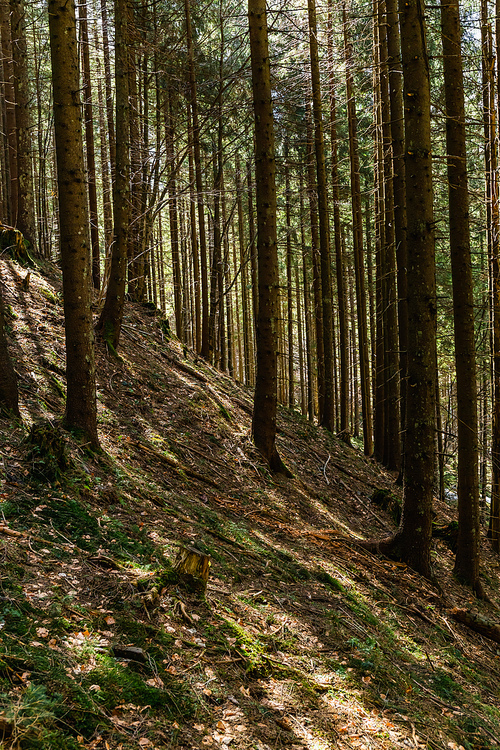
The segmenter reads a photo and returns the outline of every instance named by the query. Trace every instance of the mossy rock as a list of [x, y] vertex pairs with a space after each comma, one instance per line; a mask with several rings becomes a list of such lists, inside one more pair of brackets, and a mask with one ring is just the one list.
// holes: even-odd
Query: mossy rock
[[397, 497], [388, 489], [379, 488], [374, 491], [369, 499], [391, 515], [392, 519], [396, 525], [399, 525], [401, 519], [402, 509], [402, 505], [401, 500]]
[[28, 459], [32, 462], [31, 473], [34, 478], [46, 482], [52, 482], [58, 480], [71, 466], [71, 462], [68, 456], [65, 439], [60, 428], [47, 420], [34, 423], [25, 441], [28, 448]]

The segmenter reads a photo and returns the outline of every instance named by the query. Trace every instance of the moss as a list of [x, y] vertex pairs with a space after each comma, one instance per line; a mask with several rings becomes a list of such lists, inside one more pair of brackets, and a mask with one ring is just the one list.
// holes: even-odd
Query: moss
[[334, 592], [339, 593], [345, 592], [345, 589], [341, 583], [324, 570], [321, 568], [316, 572], [314, 573], [314, 577], [328, 588]]
[[47, 421], [40, 421], [33, 424], [25, 442], [28, 449], [27, 457], [31, 464], [31, 475], [36, 480], [49, 483], [59, 480], [62, 476], [71, 466], [71, 462], [69, 458], [65, 439], [59, 426]]

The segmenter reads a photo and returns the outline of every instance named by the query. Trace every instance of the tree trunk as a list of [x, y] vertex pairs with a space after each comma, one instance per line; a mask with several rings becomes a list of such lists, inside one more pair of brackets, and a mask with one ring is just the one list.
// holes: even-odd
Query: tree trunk
[[399, 530], [392, 539], [366, 546], [405, 561], [413, 568], [428, 578], [431, 574], [430, 552], [432, 531], [431, 519], [435, 469], [436, 299], [435, 275], [433, 197], [430, 126], [430, 94], [429, 71], [425, 35], [425, 20], [422, 0], [409, 0], [401, 5], [401, 38], [406, 115], [405, 123], [406, 163], [406, 198], [408, 229], [408, 311], [409, 315], [406, 455], [403, 511]]
[[294, 392], [295, 388], [294, 375], [294, 352], [293, 329], [293, 306], [292, 283], [292, 241], [290, 192], [289, 155], [289, 146], [288, 141], [285, 144], [285, 205], [286, 227], [286, 263], [287, 285], [287, 321], [288, 355], [288, 407], [293, 408], [295, 404]]
[[332, 432], [335, 430], [333, 369], [333, 318], [330, 243], [328, 203], [325, 161], [318, 48], [315, 0], [308, 0], [309, 38], [314, 129], [314, 139], [316, 162], [318, 202], [321, 282], [321, 296], [323, 327], [324, 376], [323, 409], [319, 416], [320, 424]]
[[315, 336], [316, 350], [317, 385], [318, 397], [318, 413], [320, 418], [324, 411], [325, 375], [322, 293], [320, 258], [320, 246], [317, 190], [314, 163], [313, 138], [310, 108], [306, 101], [306, 117], [307, 139], [306, 149], [307, 171], [307, 180], [309, 204], [311, 244], [311, 256], [313, 283]]
[[343, 18], [345, 53], [350, 158], [351, 176], [351, 186], [353, 221], [353, 236], [356, 284], [356, 294], [360, 367], [364, 448], [365, 455], [371, 455], [373, 451], [372, 420], [370, 398], [370, 376], [367, 323], [366, 295], [363, 249], [363, 234], [361, 200], [360, 173], [357, 130], [357, 123], [352, 71], [352, 46], [348, 36], [346, 8], [343, 4]]
[[190, 94], [190, 101], [192, 117], [192, 135], [196, 184], [196, 197], [198, 213], [199, 242], [201, 269], [201, 295], [202, 309], [201, 354], [205, 359], [209, 359], [209, 334], [208, 330], [209, 316], [208, 271], [208, 266], [204, 211], [203, 188], [200, 147], [200, 128], [198, 116], [198, 107], [194, 51], [191, 18], [190, 0], [185, 0], [186, 36], [188, 59]]
[[100, 289], [100, 255], [98, 217], [94, 135], [92, 91], [90, 65], [89, 40], [87, 12], [87, 2], [84, 0], [78, 7], [80, 29], [84, 107], [87, 175], [88, 175], [88, 192], [92, 262], [92, 280], [94, 288]]
[[401, 459], [403, 461], [406, 411], [408, 314], [407, 303], [407, 281], [406, 277], [407, 261], [407, 240], [405, 182], [403, 88], [400, 47], [400, 33], [397, 0], [386, 0], [386, 20], [388, 63], [393, 169], [394, 221], [396, 252], [398, 311], [398, 325], [400, 381]]
[[387, 469], [394, 471], [400, 470], [401, 456], [399, 397], [399, 368], [397, 302], [395, 241], [395, 221], [393, 175], [392, 138], [389, 91], [388, 50], [385, 32], [386, 23], [385, 2], [381, 0], [378, 6], [378, 19], [380, 48], [380, 82], [383, 160], [383, 173], [385, 189], [384, 202], [384, 243], [382, 249], [382, 269], [384, 349], [384, 390], [385, 398], [383, 463]]
[[130, 163], [129, 140], [130, 136], [129, 115], [130, 104], [129, 97], [128, 10], [127, 0], [115, 0], [115, 68], [116, 90], [116, 150], [115, 177], [113, 185], [114, 240], [110, 268], [110, 276], [104, 305], [97, 327], [109, 347], [116, 351], [119, 343], [125, 297], [128, 250], [130, 183]]
[[0, 25], [3, 65], [3, 85], [5, 101], [5, 112], [6, 148], [7, 154], [6, 163], [8, 167], [9, 178], [7, 182], [8, 191], [7, 198], [8, 214], [5, 218], [12, 226], [17, 226], [18, 216], [18, 163], [15, 101], [14, 70], [11, 36], [9, 0], [0, 0]]
[[259, 303], [257, 335], [257, 366], [252, 427], [254, 443], [268, 463], [271, 470], [290, 476], [276, 449], [277, 379], [277, 357], [278, 277], [274, 130], [265, 0], [248, 0], [253, 98], [255, 122], [255, 145], [256, 189], [257, 208]]
[[448, 174], [450, 241], [453, 293], [453, 307], [455, 342], [455, 358], [457, 386], [458, 454], [458, 505], [459, 519], [458, 542], [455, 566], [455, 574], [479, 593], [481, 585], [479, 579], [479, 555], [480, 535], [479, 510], [477, 396], [473, 284], [471, 262], [465, 116], [460, 21], [458, 0], [441, 0], [441, 21], [446, 111], [446, 137], [448, 161]]
[[[115, 178], [116, 158], [116, 139], [113, 106], [113, 100], [110, 59], [108, 29], [107, 0], [101, 0], [102, 37], [103, 39], [103, 51], [105, 78], [106, 110], [106, 114], [108, 126], [109, 150], [110, 155], [111, 177], [113, 183]], [[128, 20], [128, 10], [126, 16]]]
[[17, 135], [17, 165], [18, 175], [17, 194], [18, 208], [17, 227], [32, 247], [36, 248], [35, 215], [35, 210], [32, 167], [32, 136], [30, 118], [30, 109], [31, 105], [27, 49], [26, 32], [26, 17], [24, 0], [10, 0], [12, 48], [16, 111], [15, 115]]
[[174, 122], [173, 91], [169, 87], [166, 105], [166, 152], [168, 168], [168, 203], [170, 230], [170, 243], [172, 267], [174, 302], [175, 332], [180, 341], [184, 341], [184, 335], [182, 313], [182, 297], [178, 224], [176, 169], [174, 158]]
[[9, 353], [7, 339], [5, 332], [5, 325], [2, 286], [0, 282], [0, 412], [3, 411], [9, 412], [19, 418], [20, 416], [18, 401], [18, 392], [16, 375]]
[[345, 443], [350, 444], [349, 424], [348, 420], [349, 402], [349, 358], [347, 308], [347, 299], [345, 285], [345, 277], [344, 260], [342, 250], [340, 212], [337, 136], [333, 46], [333, 33], [332, 0], [328, 1], [328, 49], [329, 71], [330, 123], [331, 163], [331, 174], [334, 232], [336, 275], [339, 335], [340, 383], [340, 437]]
[[93, 333], [91, 309], [91, 266], [89, 224], [82, 137], [82, 114], [79, 89], [78, 55], [76, 33], [75, 7], [73, 1], [49, 0], [49, 25], [52, 71], [54, 120], [57, 166], [61, 260], [63, 283], [66, 350], [67, 399], [64, 421], [68, 427], [82, 430], [93, 448], [98, 448], [96, 396]]

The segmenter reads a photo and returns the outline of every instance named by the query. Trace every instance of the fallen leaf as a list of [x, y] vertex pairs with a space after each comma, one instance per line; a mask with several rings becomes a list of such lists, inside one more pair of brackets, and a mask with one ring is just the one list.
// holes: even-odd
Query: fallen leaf
[[160, 677], [154, 677], [147, 680], [146, 679], [146, 684], [149, 686], [157, 688], [161, 688], [165, 685], [164, 684]]
[[44, 638], [48, 637], [49, 633], [49, 632], [46, 628], [42, 627], [40, 627], [36, 629], [36, 632], [39, 637]]
[[111, 625], [115, 624], [116, 621], [115, 620], [112, 616], [107, 616], [105, 619], [105, 621], [107, 625]]

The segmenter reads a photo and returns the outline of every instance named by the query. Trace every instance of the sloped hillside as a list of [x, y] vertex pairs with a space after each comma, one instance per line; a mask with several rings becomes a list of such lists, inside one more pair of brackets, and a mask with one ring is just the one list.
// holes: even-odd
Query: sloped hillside
[[[454, 620], [453, 607], [469, 608], [498, 623], [498, 563], [485, 541], [482, 580], [491, 603], [478, 603], [452, 578], [453, 554], [440, 539], [434, 544], [435, 583], [422, 579], [403, 565], [370, 555], [357, 544], [358, 539], [382, 536], [395, 527], [392, 517], [369, 499], [377, 488], [397, 493], [392, 476], [290, 410], [280, 410], [278, 446], [295, 479], [270, 476], [250, 440], [251, 393], [181, 348], [156, 309], [127, 304], [119, 361], [98, 348], [98, 405], [102, 454], [91, 454], [76, 436], [45, 426], [53, 444], [65, 447], [58, 458], [27, 441], [32, 422], [46, 419], [56, 428], [64, 407], [64, 337], [59, 272], [52, 266], [28, 273], [14, 262], [0, 261], [11, 349], [18, 375], [23, 423], [0, 420], [0, 639], [0, 738], [5, 748], [67, 749], [198, 748], [329, 750], [336, 748], [462, 748], [476, 750], [497, 747], [500, 740], [500, 646]], [[177, 553], [185, 545], [210, 556], [211, 568], [205, 597], [190, 589], [173, 568]], [[453, 519], [453, 508], [435, 506], [438, 521]]]

